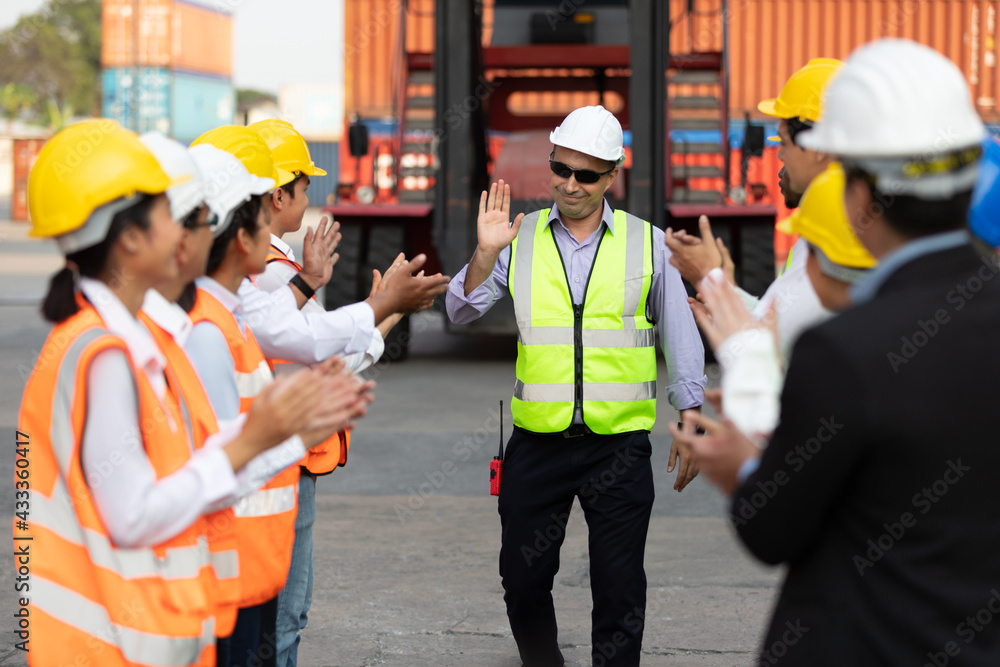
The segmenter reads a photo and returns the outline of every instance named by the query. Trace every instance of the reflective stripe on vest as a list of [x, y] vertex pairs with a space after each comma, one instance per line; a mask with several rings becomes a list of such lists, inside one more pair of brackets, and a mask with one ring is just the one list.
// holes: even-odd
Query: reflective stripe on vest
[[265, 360], [261, 360], [257, 368], [249, 372], [236, 371], [236, 383], [238, 394], [241, 399], [251, 399], [255, 397], [269, 384], [273, 381], [273, 375], [270, 368]]
[[[143, 311], [138, 316], [153, 336], [164, 355], [179, 387], [181, 410], [190, 439], [196, 449], [201, 448], [209, 436], [218, 432], [218, 422], [203, 385], [187, 354], [170, 333], [161, 327]], [[216, 631], [219, 637], [228, 637], [234, 630], [240, 597], [239, 560], [234, 511], [227, 507], [208, 514], [205, 518], [209, 545], [209, 557], [213, 567], [218, 587], [216, 593]]]
[[[160, 667], [184, 667], [193, 663], [192, 656], [196, 659], [206, 646], [211, 646], [215, 641], [214, 619], [210, 617], [204, 620], [199, 635], [190, 637], [170, 637], [141, 632], [114, 622], [104, 607], [69, 589], [34, 574], [31, 583], [34, 607], [59, 621], [116, 646], [130, 663]], [[40, 643], [59, 643], [64, 637], [42, 637], [30, 647], [32, 654]], [[80, 662], [79, 664], [111, 664], [103, 660], [99, 663]], [[105, 656], [106, 661], [112, 656]]]
[[[92, 307], [81, 299], [80, 312], [56, 326], [50, 334], [25, 389], [18, 426], [31, 435], [28, 457], [31, 471], [30, 499], [32, 514], [27, 536], [32, 537], [32, 589], [23, 593], [32, 606], [33, 627], [41, 640], [31, 645], [29, 665], [86, 664], [120, 667], [137, 663], [153, 665], [204, 665], [214, 660], [214, 572], [210, 564], [205, 519], [199, 518], [177, 535], [153, 547], [118, 548], [109, 537], [89, 489], [114, 472], [115, 458], [109, 459], [107, 473], [100, 465], [86, 481], [80, 462], [80, 445], [86, 421], [88, 371], [93, 359], [105, 350], [118, 349], [129, 359], [136, 394], [140, 432], [122, 441], [123, 447], [143, 447], [158, 478], [169, 474], [190, 457], [191, 444], [181, 426], [181, 409], [169, 387], [164, 402], [157, 398], [143, 372], [133, 367], [124, 341], [104, 330], [104, 324]], [[14, 530], [17, 537], [26, 536], [24, 531]]]
[[234, 512], [237, 517], [260, 517], [278, 514], [296, 509], [297, 489], [297, 484], [293, 486], [285, 486], [278, 488], [268, 488], [262, 489], [240, 499], [233, 507]]
[[[300, 467], [293, 465], [273, 476], [263, 487], [243, 498], [233, 507], [240, 558], [241, 577], [240, 606], [245, 607], [260, 604], [276, 596], [283, 588], [288, 574], [294, 540], [294, 526], [297, 513], [297, 488]], [[199, 288], [195, 305], [190, 314], [193, 322], [209, 321], [219, 328], [227, 342], [236, 373], [245, 375], [262, 374], [264, 368], [270, 376], [264, 356], [250, 328], [242, 330], [232, 313], [207, 291]], [[256, 395], [244, 395], [241, 391], [240, 404], [241, 415], [249, 411]]]
[[516, 425], [535, 432], [559, 432], [571, 425], [575, 408], [580, 407], [585, 424], [596, 433], [608, 434], [651, 429], [655, 419], [656, 367], [653, 324], [645, 317], [653, 270], [651, 225], [621, 210], [614, 213], [614, 235], [607, 227], [599, 241], [582, 305], [574, 307], [568, 278], [548, 220], [549, 209], [525, 217], [518, 235], [512, 246], [508, 282], [514, 303], [518, 334], [518, 356], [512, 413]]

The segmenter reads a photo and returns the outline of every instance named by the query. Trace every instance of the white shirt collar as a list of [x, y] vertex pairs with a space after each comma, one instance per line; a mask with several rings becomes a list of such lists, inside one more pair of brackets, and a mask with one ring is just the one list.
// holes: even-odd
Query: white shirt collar
[[169, 301], [158, 291], [150, 288], [146, 293], [142, 307], [142, 311], [159, 326], [173, 337], [176, 343], [183, 347], [193, 328], [193, 324], [187, 313], [178, 305]]
[[270, 243], [283, 253], [289, 260], [294, 262], [296, 261], [294, 253], [291, 247], [280, 238], [271, 233]]
[[85, 297], [94, 307], [110, 332], [122, 338], [125, 342], [134, 364], [145, 372], [158, 396], [162, 401], [166, 388], [164, 374], [167, 360], [156, 344], [152, 336], [139, 320], [134, 317], [106, 284], [93, 278], [80, 277], [80, 288]]

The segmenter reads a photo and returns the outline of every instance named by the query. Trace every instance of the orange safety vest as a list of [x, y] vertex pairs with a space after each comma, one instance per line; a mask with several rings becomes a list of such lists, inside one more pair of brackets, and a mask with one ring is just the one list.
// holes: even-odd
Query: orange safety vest
[[[210, 555], [218, 584], [216, 619], [216, 637], [228, 637], [234, 631], [240, 599], [240, 562], [236, 532], [236, 518], [232, 508], [228, 507], [205, 516], [208, 532]], [[208, 438], [219, 431], [216, 416], [200, 379], [187, 354], [171, 335], [144, 312], [140, 311], [139, 318], [151, 333], [177, 379], [181, 398], [181, 408], [189, 438], [199, 450]]]
[[25, 388], [19, 419], [19, 435], [28, 465], [15, 468], [15, 489], [28, 491], [28, 529], [15, 516], [14, 533], [15, 554], [26, 578], [18, 596], [28, 598], [29, 653], [28, 665], [43, 667], [85, 664], [105, 667], [215, 665], [215, 612], [216, 582], [210, 559], [206, 520], [202, 517], [172, 538], [152, 547], [120, 548], [110, 538], [90, 490], [105, 475], [113, 474], [114, 456], [88, 480], [82, 469], [80, 451], [86, 419], [88, 371], [95, 356], [108, 349], [120, 349], [128, 356], [137, 395], [139, 433], [128, 433], [122, 447], [143, 447], [158, 478], [172, 474], [189, 460], [192, 450], [184, 428], [175, 379], [167, 368], [168, 391], [164, 403], [159, 400], [143, 372], [133, 366], [124, 340], [108, 332], [98, 312], [80, 296], [80, 311], [52, 329]]
[[[240, 500], [233, 508], [236, 518], [236, 531], [240, 557], [240, 607], [248, 607], [263, 603], [275, 597], [283, 588], [288, 575], [294, 540], [294, 527], [297, 509], [299, 466], [293, 465], [275, 475], [260, 489]], [[207, 291], [198, 288], [194, 307], [189, 314], [194, 323], [207, 321], [217, 326], [225, 338], [234, 361], [241, 415], [248, 412], [255, 398], [273, 379], [262, 352], [252, 332], [247, 328], [246, 336], [232, 313]]]
[[[345, 465], [348, 457], [351, 438], [351, 430], [342, 430], [308, 451], [300, 465], [304, 467], [314, 475], [326, 475], [331, 473], [337, 468]], [[271, 243], [266, 261], [268, 265], [274, 262], [285, 263], [293, 267], [298, 271], [302, 271], [302, 266], [290, 259], [275, 245]], [[268, 362], [273, 371], [276, 365], [291, 363], [285, 360], [269, 359]]]

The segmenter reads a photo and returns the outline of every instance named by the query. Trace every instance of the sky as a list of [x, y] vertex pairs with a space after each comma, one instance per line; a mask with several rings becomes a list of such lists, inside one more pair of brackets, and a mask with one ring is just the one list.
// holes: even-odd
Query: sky
[[[322, 84], [343, 84], [343, 0], [212, 0], [234, 8], [234, 84], [239, 88], [253, 88], [277, 93], [282, 85], [297, 83]], [[37, 11], [45, 0], [0, 0], [0, 30], [12, 25], [20, 15]], [[201, 0], [201, 5], [213, 3]]]

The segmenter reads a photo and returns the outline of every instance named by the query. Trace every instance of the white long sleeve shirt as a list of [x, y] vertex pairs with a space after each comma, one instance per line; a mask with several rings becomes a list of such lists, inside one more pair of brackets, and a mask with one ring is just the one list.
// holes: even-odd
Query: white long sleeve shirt
[[[267, 450], [256, 456], [235, 474], [235, 486], [225, 493], [204, 499], [205, 506], [213, 510], [230, 505], [264, 485], [269, 479], [301, 458], [299, 453], [304, 451], [303, 444], [298, 436], [293, 436], [278, 446]], [[157, 291], [151, 289], [146, 295], [142, 310], [182, 347], [186, 346], [195, 328], [186, 312], [176, 304], [169, 302]], [[242, 432], [246, 415], [239, 415], [239, 400], [236, 396], [235, 417], [218, 421], [219, 431], [208, 438], [203, 448], [221, 448], [230, 443]], [[223, 348], [216, 347], [210, 350], [210, 357], [217, 359], [224, 358], [232, 359], [222, 335], [215, 340], [220, 341]], [[226, 465], [231, 475], [232, 470], [227, 456]], [[211, 330], [218, 331], [216, 327], [206, 327]]]
[[823, 307], [808, 275], [806, 266], [809, 253], [808, 243], [801, 237], [792, 248], [792, 263], [769, 287], [763, 296], [758, 299], [741, 289], [737, 288], [743, 302], [756, 318], [763, 320], [772, 304], [774, 302], [777, 315], [778, 340], [782, 358], [787, 366], [793, 346], [802, 332], [832, 317], [834, 313]]
[[[235, 373], [235, 363], [224, 336], [215, 324], [206, 321], [195, 324], [186, 342], [185, 348], [193, 365], [201, 378], [207, 394], [221, 424], [240, 418], [240, 402]], [[253, 459], [240, 473], [238, 495], [244, 495], [257, 489], [275, 474], [301, 460], [306, 452], [304, 444], [297, 434], [278, 445], [264, 452]], [[201, 276], [196, 282], [198, 287], [207, 291], [234, 315], [245, 338], [247, 329], [241, 299], [211, 278]]]
[[[82, 441], [81, 462], [97, 508], [112, 540], [121, 547], [143, 547], [158, 544], [179, 534], [199, 517], [236, 490], [237, 482], [227, 455], [216, 446], [193, 451], [190, 459], [182, 468], [159, 480], [142, 447], [136, 388], [128, 358], [120, 349], [108, 349], [96, 355], [88, 371], [87, 419]], [[146, 376], [161, 402], [166, 396], [165, 358], [148, 331], [125, 307], [103, 282], [81, 277], [81, 290], [103, 319], [108, 330], [124, 340], [134, 363]], [[184, 429], [184, 425], [170, 423], [172, 430]]]
[[[347, 352], [348, 346], [340, 355], [348, 369], [357, 373], [363, 371], [379, 360], [384, 350], [384, 341], [379, 329], [372, 327], [367, 349], [359, 352]], [[294, 267], [284, 262], [270, 262], [264, 273], [253, 276], [253, 281], [259, 289], [272, 294], [288, 290], [288, 283], [298, 272]], [[327, 311], [314, 299], [308, 299], [301, 310], [306, 320], [312, 319], [331, 327], [346, 325], [346, 316], [352, 318], [362, 314], [355, 304], [333, 311]], [[278, 249], [292, 262], [296, 262], [295, 254], [291, 247], [280, 238], [272, 234], [270, 239], [271, 245]], [[291, 360], [288, 356], [278, 357], [267, 357]], [[259, 336], [257, 327], [253, 327], [255, 334]], [[244, 296], [243, 286], [239, 295]]]

